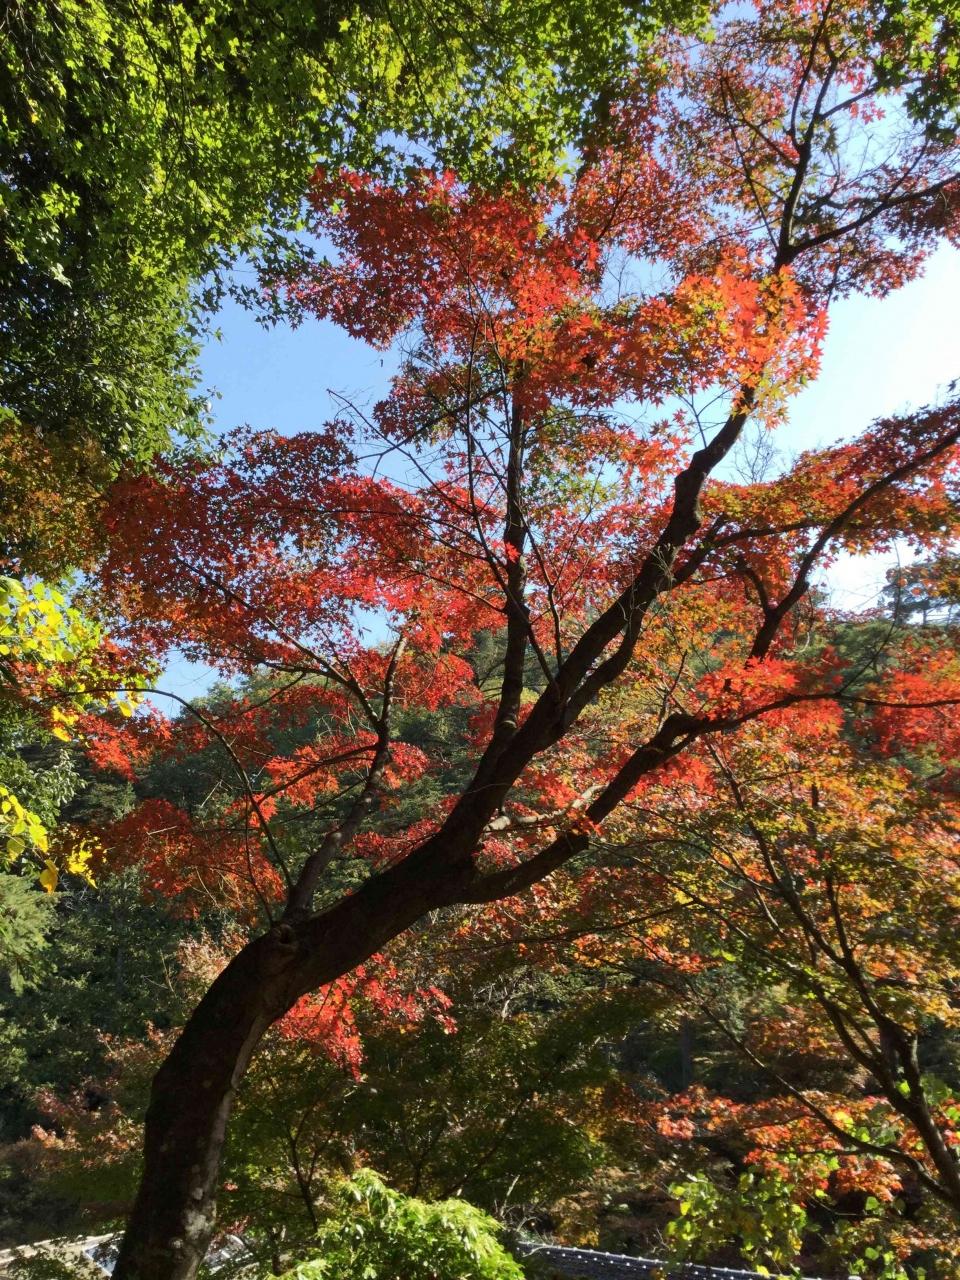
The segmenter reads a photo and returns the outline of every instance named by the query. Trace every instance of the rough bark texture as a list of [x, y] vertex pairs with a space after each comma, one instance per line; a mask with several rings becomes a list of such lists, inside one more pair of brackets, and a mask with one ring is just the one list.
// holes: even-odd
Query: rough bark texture
[[350, 971], [427, 912], [456, 899], [458, 882], [465, 889], [465, 878], [452, 871], [429, 874], [423, 858], [413, 857], [379, 876], [325, 913], [299, 925], [281, 924], [246, 946], [218, 977], [192, 1015], [153, 1082], [146, 1120], [143, 1175], [114, 1273], [117, 1280], [192, 1280], [207, 1249], [215, 1226], [217, 1179], [227, 1125], [238, 1085], [263, 1034], [303, 994]]

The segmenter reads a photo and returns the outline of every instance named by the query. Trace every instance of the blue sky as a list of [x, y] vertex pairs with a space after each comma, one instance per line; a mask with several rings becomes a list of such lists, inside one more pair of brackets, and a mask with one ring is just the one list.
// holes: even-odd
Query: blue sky
[[[960, 251], [945, 245], [928, 263], [924, 275], [886, 299], [856, 297], [842, 301], [833, 307], [820, 378], [793, 400], [789, 425], [779, 432], [779, 444], [792, 452], [851, 435], [878, 416], [931, 402], [960, 371]], [[336, 412], [331, 391], [368, 404], [383, 395], [396, 362], [392, 354], [375, 351], [325, 321], [308, 320], [297, 330], [283, 324], [265, 331], [243, 308], [231, 303], [218, 321], [224, 337], [207, 345], [201, 361], [205, 382], [221, 394], [213, 405], [218, 431], [244, 423], [286, 432], [307, 429], [322, 423]]]
[[[960, 251], [945, 246], [929, 260], [923, 276], [886, 299], [858, 297], [839, 302], [832, 311], [820, 377], [792, 401], [789, 423], [778, 432], [777, 446], [789, 454], [853, 435], [877, 417], [933, 402], [944, 395], [948, 383], [960, 374]], [[337, 411], [331, 393], [339, 393], [364, 406], [383, 396], [396, 359], [345, 335], [329, 322], [308, 320], [298, 330], [282, 325], [265, 331], [245, 310], [231, 303], [220, 317], [221, 340], [209, 342], [201, 360], [205, 382], [220, 393], [213, 406], [217, 430], [225, 431], [242, 423], [289, 432], [317, 427]], [[829, 573], [828, 582], [837, 600], [849, 607], [868, 606], [875, 600], [892, 558], [843, 557]], [[179, 661], [169, 667], [162, 685], [186, 697], [199, 695], [210, 681], [208, 670]]]
[[[832, 312], [820, 377], [793, 401], [789, 425], [781, 432], [781, 446], [795, 452], [853, 435], [876, 418], [938, 402], [946, 396], [948, 384], [960, 375], [960, 251], [945, 245], [929, 260], [924, 275], [886, 299], [859, 297], [841, 301]], [[837, 602], [848, 608], [872, 606], [896, 557], [843, 557], [826, 577]]]

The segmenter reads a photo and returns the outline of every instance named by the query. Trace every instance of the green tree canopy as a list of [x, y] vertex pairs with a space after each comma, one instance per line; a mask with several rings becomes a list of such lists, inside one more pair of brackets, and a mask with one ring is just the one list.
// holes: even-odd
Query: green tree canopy
[[[51, 546], [62, 562], [70, 543], [24, 526], [16, 490], [37, 487], [37, 475], [62, 477], [72, 492], [97, 491], [121, 462], [146, 460], [178, 437], [197, 436], [206, 414], [195, 363], [204, 305], [217, 301], [228, 267], [245, 255], [271, 264], [301, 250], [296, 238], [300, 204], [315, 162], [397, 171], [408, 159], [402, 140], [411, 138], [477, 180], [542, 175], [581, 133], [641, 48], [664, 23], [690, 20], [692, 0], [467, 0], [392, 4], [387, 0], [249, 0], [12, 0], [0, 31], [0, 462], [16, 447], [15, 462], [0, 466], [0, 513], [8, 509], [7, 562], [47, 573]], [[40, 502], [38, 519], [71, 520], [77, 503], [52, 513]], [[24, 437], [40, 443], [24, 454]]]

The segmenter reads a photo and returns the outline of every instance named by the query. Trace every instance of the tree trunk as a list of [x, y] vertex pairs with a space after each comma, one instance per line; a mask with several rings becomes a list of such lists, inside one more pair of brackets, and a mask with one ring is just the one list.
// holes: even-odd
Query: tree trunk
[[302, 995], [349, 972], [428, 911], [455, 901], [465, 882], [464, 867], [452, 859], [440, 870], [425, 848], [377, 876], [322, 915], [298, 922], [281, 923], [245, 947], [218, 977], [192, 1015], [153, 1081], [145, 1125], [143, 1173], [114, 1272], [114, 1280], [191, 1280], [207, 1250], [214, 1228], [219, 1167], [236, 1089], [263, 1034]]
[[289, 949], [273, 930], [244, 948], [208, 990], [154, 1079], [145, 1123], [144, 1170], [114, 1274], [153, 1280], [185, 1280], [193, 1276], [207, 1249], [215, 1221], [215, 1192], [226, 1127], [237, 1086], [263, 1033], [283, 1013], [284, 959], [289, 965]]

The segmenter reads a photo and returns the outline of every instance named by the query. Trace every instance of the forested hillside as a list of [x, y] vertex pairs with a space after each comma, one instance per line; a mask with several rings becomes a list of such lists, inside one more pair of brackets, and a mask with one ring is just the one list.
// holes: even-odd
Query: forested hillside
[[[710, 11], [673, 3], [400, 5], [141, 0], [112, 4], [9, 5], [0, 32], [8, 83], [0, 92], [0, 267], [5, 278], [0, 366], [0, 1245], [116, 1231], [118, 1280], [192, 1280], [210, 1247], [232, 1239], [230, 1269], [310, 1280], [512, 1280], [537, 1269], [509, 1252], [520, 1236], [773, 1273], [890, 1280], [947, 1280], [960, 1274], [960, 405], [954, 387], [927, 387], [874, 422], [840, 407], [808, 449], [778, 449], [798, 395], [818, 377], [824, 336], [844, 299], [891, 297], [960, 236], [960, 12], [950, 5], [762, 2]], [[289, 434], [262, 422], [215, 430], [197, 361], [229, 293], [274, 327], [330, 324], [398, 362], [374, 404], [344, 395]], [[827, 590], [831, 565], [848, 554], [888, 564], [887, 589], [864, 607]], [[217, 673], [209, 689], [189, 698], [170, 674], [187, 658]]]

